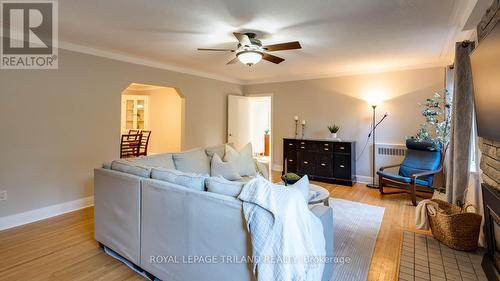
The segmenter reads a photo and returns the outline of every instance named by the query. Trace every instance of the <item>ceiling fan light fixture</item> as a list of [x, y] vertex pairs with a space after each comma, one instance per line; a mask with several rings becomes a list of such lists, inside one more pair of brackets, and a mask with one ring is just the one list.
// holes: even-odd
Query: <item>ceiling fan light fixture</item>
[[257, 51], [242, 51], [237, 54], [237, 57], [240, 62], [249, 66], [251, 66], [259, 62], [262, 58], [262, 53]]

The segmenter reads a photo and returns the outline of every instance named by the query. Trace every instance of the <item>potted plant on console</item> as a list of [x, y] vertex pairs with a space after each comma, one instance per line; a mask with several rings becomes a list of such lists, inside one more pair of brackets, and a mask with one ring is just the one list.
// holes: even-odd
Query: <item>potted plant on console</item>
[[331, 126], [328, 126], [328, 130], [329, 130], [331, 134], [331, 138], [334, 140], [339, 141], [341, 140], [337, 137], [337, 133], [340, 129], [340, 126], [339, 126], [335, 124]]

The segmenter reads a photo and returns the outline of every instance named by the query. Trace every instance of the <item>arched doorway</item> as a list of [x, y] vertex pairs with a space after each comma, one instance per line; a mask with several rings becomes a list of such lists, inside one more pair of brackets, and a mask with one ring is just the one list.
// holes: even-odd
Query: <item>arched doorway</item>
[[151, 131], [151, 135], [148, 147], [148, 154], [154, 154], [168, 152], [177, 152], [182, 150], [183, 144], [184, 99], [175, 88], [135, 83], [131, 83], [122, 93], [121, 110], [121, 133], [126, 134], [131, 130], [142, 130]]

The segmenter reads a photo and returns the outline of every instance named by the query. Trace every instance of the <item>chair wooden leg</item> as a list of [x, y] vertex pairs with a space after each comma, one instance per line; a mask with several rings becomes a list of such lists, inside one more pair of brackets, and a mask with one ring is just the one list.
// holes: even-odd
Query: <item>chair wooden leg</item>
[[383, 183], [382, 178], [383, 177], [379, 176], [379, 188], [380, 194], [384, 195], [385, 193], [384, 194]]
[[411, 195], [412, 200], [412, 204], [415, 206], [417, 206], [416, 199], [416, 184], [414, 180], [410, 185]]

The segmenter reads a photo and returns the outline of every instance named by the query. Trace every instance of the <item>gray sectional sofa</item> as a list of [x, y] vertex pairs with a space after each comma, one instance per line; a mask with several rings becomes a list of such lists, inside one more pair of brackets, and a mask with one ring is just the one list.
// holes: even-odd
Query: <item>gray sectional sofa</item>
[[[214, 152], [223, 157], [224, 145], [220, 146], [172, 154], [162, 154], [125, 160], [118, 160], [105, 164], [101, 168], [95, 169], [94, 185], [95, 239], [142, 269], [160, 279], [169, 281], [182, 280], [194, 281], [199, 280], [243, 280], [255, 280], [252, 270], [252, 264], [243, 262], [243, 258], [252, 256], [251, 240], [242, 211], [242, 202], [234, 197], [207, 191], [200, 185], [203, 178], [199, 179], [195, 176], [187, 181], [179, 181], [175, 183], [160, 179], [165, 169], [174, 169], [208, 176], [210, 169], [210, 159]], [[322, 206], [312, 206], [311, 211], [319, 217], [323, 225], [326, 242], [326, 252], [332, 254], [333, 248], [332, 209]], [[268, 167], [256, 162], [256, 170], [264, 177], [269, 178]], [[330, 280], [332, 272], [332, 264], [326, 264], [322, 281]]]

